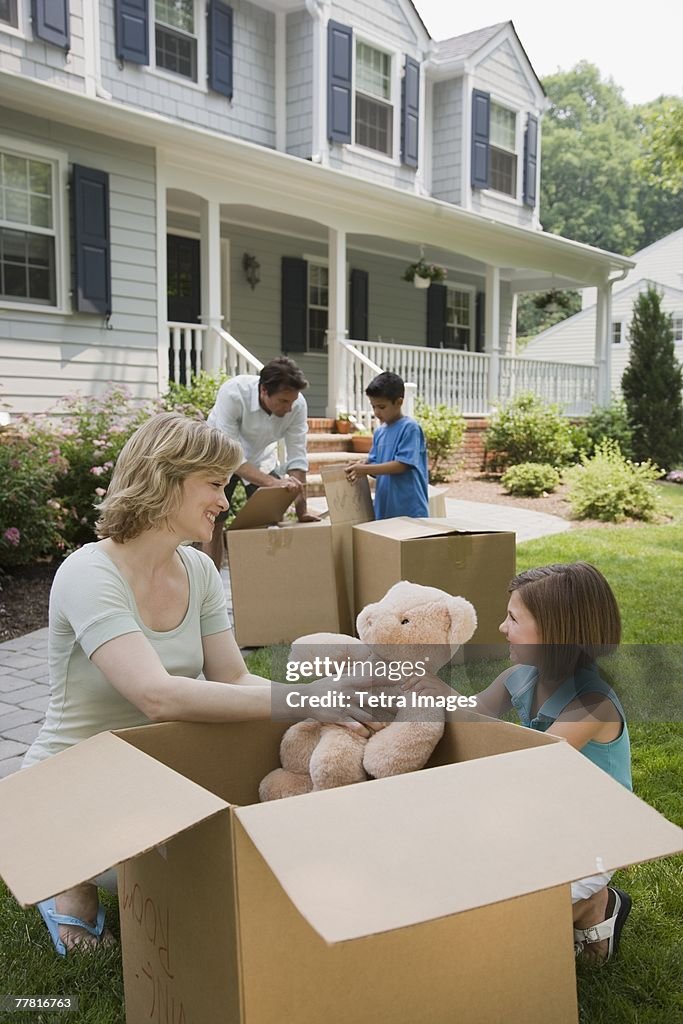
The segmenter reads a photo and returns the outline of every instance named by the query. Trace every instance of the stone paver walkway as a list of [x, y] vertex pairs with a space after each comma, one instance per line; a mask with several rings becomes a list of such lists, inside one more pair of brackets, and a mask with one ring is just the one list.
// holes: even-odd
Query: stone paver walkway
[[[47, 629], [45, 628], [0, 644], [0, 779], [19, 769], [24, 753], [39, 731], [49, 699], [47, 660]], [[470, 526], [474, 522], [483, 530], [514, 530], [518, 542], [562, 532], [570, 528], [570, 524], [561, 518], [507, 506], [476, 503], [446, 498], [446, 516], [456, 522], [460, 520]], [[232, 618], [232, 602], [228, 572], [224, 569], [222, 573], [229, 612]], [[316, 513], [327, 507], [324, 499], [310, 499], [309, 504]]]

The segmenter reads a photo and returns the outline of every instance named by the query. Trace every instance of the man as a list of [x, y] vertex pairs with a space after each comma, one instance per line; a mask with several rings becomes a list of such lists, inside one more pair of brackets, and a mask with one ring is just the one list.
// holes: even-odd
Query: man
[[[240, 375], [225, 382], [218, 391], [215, 404], [208, 417], [208, 422], [242, 445], [246, 461], [238, 467], [225, 488], [226, 498], [230, 501], [237, 485], [241, 480], [249, 497], [258, 487], [285, 487], [296, 493], [294, 508], [299, 522], [314, 522], [319, 518], [307, 512], [305, 487], [308, 464], [306, 449], [307, 423], [307, 405], [302, 392], [309, 384], [294, 361], [284, 357], [272, 360], [263, 367], [259, 375]], [[218, 516], [211, 543], [202, 545], [203, 550], [210, 555], [219, 571], [223, 560], [223, 526], [227, 512]], [[285, 477], [277, 476], [277, 443], [284, 440], [286, 452]]]

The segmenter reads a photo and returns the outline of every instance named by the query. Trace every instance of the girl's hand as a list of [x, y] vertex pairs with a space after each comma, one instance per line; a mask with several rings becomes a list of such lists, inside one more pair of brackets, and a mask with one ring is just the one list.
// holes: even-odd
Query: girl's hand
[[423, 676], [414, 676], [402, 681], [400, 688], [404, 691], [408, 691], [416, 693], [420, 695], [441, 696], [458, 695], [456, 691], [437, 676], [428, 672]]

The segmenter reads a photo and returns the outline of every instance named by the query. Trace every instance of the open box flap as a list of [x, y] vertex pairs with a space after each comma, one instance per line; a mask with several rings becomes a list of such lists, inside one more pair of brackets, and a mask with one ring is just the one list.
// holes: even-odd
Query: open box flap
[[327, 466], [320, 469], [330, 516], [330, 522], [334, 525], [356, 524], [374, 521], [374, 508], [367, 477], [362, 477], [352, 483], [346, 478], [344, 466]]
[[432, 518], [419, 518], [397, 517], [358, 525], [358, 529], [400, 541], [426, 538], [432, 536], [445, 536], [458, 533], [480, 535], [490, 533], [499, 534], [506, 531], [487, 531], [482, 529], [480, 524], [466, 517]]
[[230, 805], [111, 733], [102, 733], [31, 767], [19, 771], [0, 782], [0, 819], [3, 823], [3, 840], [0, 846], [0, 874], [21, 905], [32, 904], [96, 876], [111, 867], [157, 845]]
[[279, 523], [286, 510], [295, 499], [296, 494], [287, 487], [271, 487], [259, 488], [248, 500], [237, 514], [229, 527], [230, 530], [250, 529], [273, 525]]
[[300, 913], [327, 942], [338, 942], [403, 927], [521, 896], [617, 867], [682, 851], [683, 832], [563, 742], [385, 779], [234, 810], [238, 819]]

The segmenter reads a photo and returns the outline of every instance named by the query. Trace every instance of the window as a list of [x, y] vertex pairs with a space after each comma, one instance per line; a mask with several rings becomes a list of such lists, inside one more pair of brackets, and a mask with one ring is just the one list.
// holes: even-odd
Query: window
[[683, 343], [683, 317], [679, 317], [673, 316], [673, 327], [674, 343]]
[[446, 326], [444, 340], [444, 347], [453, 349], [472, 350], [472, 329], [474, 321], [474, 293], [469, 291], [455, 288], [449, 286], [447, 290], [446, 311]]
[[197, 82], [197, 43], [195, 23], [194, 0], [155, 0], [155, 32], [156, 66]]
[[515, 197], [517, 192], [516, 117], [516, 113], [491, 101], [490, 112], [490, 134], [489, 141], [490, 163], [490, 189]]
[[327, 339], [329, 300], [329, 274], [327, 266], [308, 262], [308, 318], [307, 341], [308, 350], [312, 352], [327, 352]]
[[391, 55], [359, 41], [356, 46], [355, 97], [355, 141], [357, 145], [374, 150], [388, 156], [393, 155], [393, 106], [391, 100], [392, 87], [391, 83], [392, 69], [392, 60]]
[[54, 193], [55, 168], [52, 162], [0, 151], [0, 298], [13, 302], [26, 302], [55, 306], [57, 286]]
[[14, 28], [18, 28], [18, 19], [17, 0], [0, 0], [0, 23], [7, 25]]
[[622, 323], [618, 321], [612, 321], [612, 344], [621, 344], [622, 340]]

